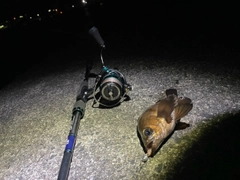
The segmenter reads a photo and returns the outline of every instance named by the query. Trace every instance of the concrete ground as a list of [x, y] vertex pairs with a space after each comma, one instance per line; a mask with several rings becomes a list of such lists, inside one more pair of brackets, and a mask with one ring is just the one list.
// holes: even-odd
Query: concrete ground
[[[103, 38], [107, 44], [103, 54], [105, 65], [110, 68], [118, 68], [124, 75], [129, 84], [133, 85], [133, 90], [128, 93], [130, 100], [124, 102], [119, 106], [107, 109], [92, 108], [93, 99], [88, 101], [83, 119], [81, 121], [68, 179], [98, 180], [107, 179], [141, 180], [146, 179], [186, 179], [214, 179], [229, 178], [238, 172], [239, 152], [240, 148], [238, 132], [240, 103], [240, 69], [236, 61], [239, 57], [239, 52], [230, 47], [223, 47], [217, 43], [204, 47], [204, 42], [201, 38], [193, 40], [188, 47], [184, 41], [176, 39], [166, 40], [167, 38], [156, 33], [144, 39], [140, 34], [125, 34], [120, 31], [112, 34], [103, 33]], [[98, 48], [93, 45], [84, 36], [67, 35], [62, 46], [48, 51], [44, 57], [28, 66], [11, 81], [0, 89], [0, 180], [14, 180], [57, 179], [71, 123], [72, 110], [80, 83], [83, 79], [86, 65], [92, 60], [93, 64], [92, 72], [99, 73], [101, 66]], [[144, 152], [136, 132], [137, 120], [143, 111], [158, 100], [165, 97], [163, 92], [170, 87], [177, 88], [179, 96], [191, 97], [193, 104], [193, 109], [181, 120], [192, 124], [189, 128], [174, 133], [153, 158], [151, 158], [145, 163], [141, 162]], [[95, 83], [92, 78], [89, 83], [92, 88]]]

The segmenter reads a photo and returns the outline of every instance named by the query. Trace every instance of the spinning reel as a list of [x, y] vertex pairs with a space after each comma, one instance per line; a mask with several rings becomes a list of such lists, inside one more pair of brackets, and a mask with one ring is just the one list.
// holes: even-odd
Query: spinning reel
[[104, 42], [101, 37], [96, 27], [92, 27], [89, 31], [89, 34], [93, 36], [97, 41], [101, 47], [100, 55], [102, 66], [101, 72], [97, 75], [96, 76], [95, 85], [93, 89], [93, 95], [94, 101], [92, 106], [96, 108], [95, 104], [97, 104], [106, 107], [113, 107], [119, 104], [128, 98], [127, 93], [132, 90], [132, 85], [128, 84], [124, 76], [121, 72], [116, 69], [110, 69], [104, 65], [103, 57], [102, 56], [102, 52], [105, 47]]

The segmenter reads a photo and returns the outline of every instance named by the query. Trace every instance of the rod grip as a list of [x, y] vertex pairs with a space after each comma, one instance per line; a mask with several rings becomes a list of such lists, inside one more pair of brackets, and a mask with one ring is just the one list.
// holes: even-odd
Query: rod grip
[[78, 90], [76, 101], [77, 99], [77, 101], [81, 99], [86, 103], [87, 102], [88, 94], [87, 95], [88, 89], [88, 82], [89, 81], [85, 80], [81, 83], [80, 87], [79, 92]]

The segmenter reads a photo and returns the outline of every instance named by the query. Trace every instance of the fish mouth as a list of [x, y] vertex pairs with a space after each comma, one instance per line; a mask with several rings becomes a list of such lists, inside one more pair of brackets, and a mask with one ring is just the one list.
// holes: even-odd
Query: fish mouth
[[151, 156], [152, 153], [152, 149], [153, 141], [150, 141], [147, 145], [147, 156]]
[[146, 148], [147, 153], [145, 153], [149, 156], [154, 156], [154, 155], [161, 145], [163, 143], [159, 143], [157, 146], [156, 143], [154, 140], [152, 140], [148, 142]]

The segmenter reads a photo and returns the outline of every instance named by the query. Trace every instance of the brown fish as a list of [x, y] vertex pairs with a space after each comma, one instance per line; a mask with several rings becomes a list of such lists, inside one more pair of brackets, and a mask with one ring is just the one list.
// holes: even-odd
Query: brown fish
[[184, 129], [189, 126], [189, 124], [180, 122], [179, 123], [180, 119], [187, 115], [192, 108], [192, 103], [190, 98], [184, 97], [178, 97], [176, 89], [167, 89], [166, 92], [166, 98], [157, 102], [157, 103], [150, 107], [141, 115], [139, 119], [137, 128], [140, 135], [145, 148], [147, 157], [155, 155], [156, 151], [160, 146], [164, 140], [166, 138], [176, 129]]

